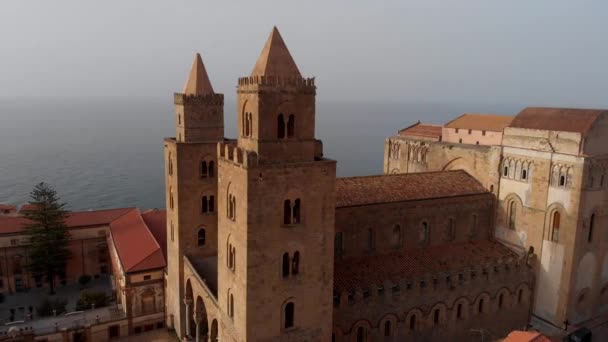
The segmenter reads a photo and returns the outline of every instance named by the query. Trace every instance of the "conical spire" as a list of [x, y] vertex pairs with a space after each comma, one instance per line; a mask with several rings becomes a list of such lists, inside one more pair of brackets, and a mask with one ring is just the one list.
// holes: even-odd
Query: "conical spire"
[[251, 76], [291, 76], [302, 77], [298, 69], [278, 30], [275, 26], [260, 55], [252, 72]]
[[197, 53], [194, 60], [188, 79], [184, 87], [183, 93], [187, 95], [205, 95], [214, 93], [213, 89], [209, 80], [209, 78], [202, 61], [201, 55]]

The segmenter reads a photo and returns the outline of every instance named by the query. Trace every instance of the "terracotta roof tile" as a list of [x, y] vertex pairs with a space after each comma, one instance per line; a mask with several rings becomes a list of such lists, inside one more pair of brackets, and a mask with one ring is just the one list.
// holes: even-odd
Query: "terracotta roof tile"
[[418, 122], [418, 123], [403, 129], [398, 132], [399, 135], [404, 136], [409, 136], [424, 137], [440, 139], [442, 135], [442, 126], [439, 125], [425, 124]]
[[556, 131], [585, 133], [590, 130], [592, 126], [601, 115], [608, 115], [608, 110], [586, 109], [554, 108], [538, 107], [528, 107], [521, 111], [508, 127]]
[[9, 210], [14, 211], [18, 208], [17, 207], [13, 205], [1, 204], [0, 205], [0, 210]]
[[[74, 228], [96, 226], [109, 225], [114, 220], [130, 211], [136, 210], [133, 208], [122, 208], [118, 209], [113, 209], [92, 211], [74, 212], [69, 213], [65, 223], [69, 228]], [[29, 221], [23, 217], [0, 217], [0, 234], [21, 233], [24, 229], [23, 224]]]
[[358, 257], [341, 260], [336, 260], [334, 268], [334, 289], [337, 293], [352, 292], [358, 288], [365, 289], [373, 285], [381, 286], [386, 280], [396, 284], [402, 280], [406, 280], [464, 269], [469, 269], [474, 266], [479, 266], [485, 263], [495, 262], [499, 259], [517, 258], [517, 255], [506, 247], [495, 241], [484, 240], [472, 242], [449, 244], [435, 247], [411, 249], [385, 254]]
[[166, 265], [161, 248], [148, 227], [145, 223], [139, 210], [135, 209], [111, 222], [110, 226], [111, 236], [113, 241], [124, 271], [126, 273], [162, 268]]
[[149, 229], [160, 246], [162, 250], [165, 261], [167, 260], [167, 237], [166, 214], [166, 210], [155, 209], [149, 210], [142, 213], [142, 217]]
[[398, 174], [340, 178], [336, 179], [336, 207], [344, 207], [408, 201], [479, 194], [488, 192], [476, 179], [464, 171], [460, 170], [452, 171], [426, 172], [419, 173]]
[[501, 342], [551, 342], [551, 339], [538, 332], [530, 331], [513, 331]]
[[444, 127], [453, 128], [468, 129], [485, 131], [502, 132], [504, 128], [509, 126], [514, 117], [514, 116], [497, 115], [493, 114], [486, 114], [466, 113], [447, 123]]

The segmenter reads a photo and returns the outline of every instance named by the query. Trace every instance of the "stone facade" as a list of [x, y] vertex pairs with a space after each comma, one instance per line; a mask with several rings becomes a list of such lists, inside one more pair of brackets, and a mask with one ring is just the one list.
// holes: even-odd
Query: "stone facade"
[[[238, 79], [237, 140], [225, 139], [215, 127], [222, 126], [223, 115], [218, 107], [210, 107], [209, 99], [216, 98], [201, 61], [196, 60], [183, 94], [176, 94], [177, 137], [165, 139], [167, 199], [167, 323], [182, 338], [204, 341], [371, 341], [471, 339], [470, 329], [483, 329], [501, 336], [528, 323], [534, 278], [528, 253], [514, 253], [494, 240], [495, 195], [485, 189], [485, 185], [498, 185], [499, 171], [485, 175], [484, 186], [462, 171], [450, 171], [471, 155], [478, 159], [470, 168], [483, 175], [487, 165], [500, 162], [500, 149], [488, 145], [469, 149], [441, 147], [402, 136], [398, 145], [412, 143], [412, 151], [389, 148], [396, 162], [384, 169], [423, 171], [435, 167], [427, 164], [428, 148], [441, 149], [454, 161], [440, 172], [411, 177], [404, 175], [336, 179], [336, 162], [325, 158], [321, 141], [315, 139], [315, 80], [303, 78], [275, 27], [250, 76]], [[212, 160], [217, 167], [212, 179], [200, 177], [201, 160]], [[201, 215], [201, 196], [214, 195], [214, 214]], [[198, 244], [201, 226], [207, 231], [204, 245]], [[197, 107], [182, 105], [196, 99]], [[399, 157], [410, 154], [409, 160], [401, 161]]]
[[[498, 196], [495, 224], [495, 234], [497, 238], [517, 250], [525, 250], [531, 247], [538, 256], [535, 265], [538, 289], [534, 304], [534, 313], [560, 327], [566, 322], [579, 324], [608, 311], [608, 258], [605, 253], [608, 236], [597, 232], [605, 223], [606, 186], [605, 181], [606, 150], [605, 137], [608, 132], [608, 111], [596, 110], [541, 108], [526, 108], [502, 131], [502, 142], [486, 148], [464, 143], [429, 142], [423, 137], [397, 135], [387, 139], [385, 151], [385, 172], [408, 172], [440, 170], [451, 168], [467, 170]], [[391, 145], [427, 145], [424, 168], [408, 168], [406, 154], [391, 154]], [[455, 160], [452, 151], [478, 151], [461, 155]]]

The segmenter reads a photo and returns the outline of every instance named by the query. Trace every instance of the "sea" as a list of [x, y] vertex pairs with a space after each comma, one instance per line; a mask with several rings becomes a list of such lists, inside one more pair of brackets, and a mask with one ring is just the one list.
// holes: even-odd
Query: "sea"
[[[0, 203], [20, 205], [28, 202], [30, 190], [39, 182], [45, 182], [53, 186], [69, 210], [87, 210], [126, 207], [138, 207], [142, 209], [164, 208], [164, 186], [163, 138], [174, 136], [174, 112], [172, 96], [155, 98], [138, 97], [110, 98], [99, 97], [51, 98], [0, 98]], [[508, 104], [453, 102], [342, 102], [318, 101], [316, 110], [316, 136], [323, 141], [325, 156], [338, 161], [337, 172], [339, 177], [382, 174], [384, 140], [402, 128], [418, 122], [444, 123], [465, 112], [509, 114], [518, 113], [524, 107], [517, 104]], [[225, 105], [225, 133], [227, 137], [236, 137], [236, 104], [228, 101]]]

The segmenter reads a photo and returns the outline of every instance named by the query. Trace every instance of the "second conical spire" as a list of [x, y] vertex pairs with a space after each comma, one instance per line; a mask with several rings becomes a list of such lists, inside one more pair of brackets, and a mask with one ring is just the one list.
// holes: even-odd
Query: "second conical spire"
[[194, 60], [188, 79], [184, 87], [183, 93], [187, 95], [198, 95], [196, 96], [204, 95], [213, 94], [214, 92], [212, 87], [207, 73], [202, 60], [201, 55], [197, 53]]
[[252, 72], [251, 76], [290, 76], [301, 77], [301, 75], [277, 28], [275, 26], [261, 53]]

